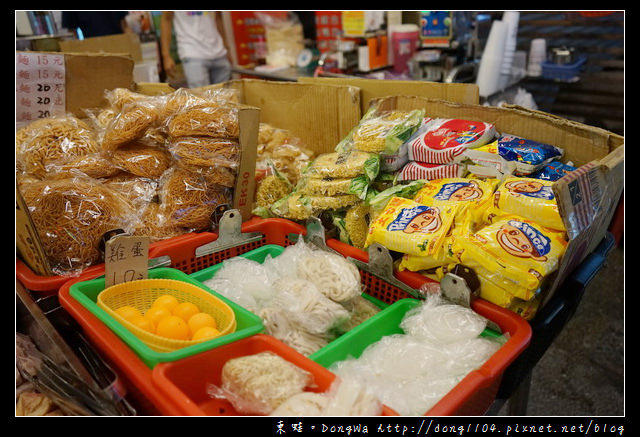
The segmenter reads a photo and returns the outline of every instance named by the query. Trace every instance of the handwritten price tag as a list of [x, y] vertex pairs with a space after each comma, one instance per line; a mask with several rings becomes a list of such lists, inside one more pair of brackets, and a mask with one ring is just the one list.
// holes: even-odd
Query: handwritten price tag
[[148, 237], [143, 237], [123, 235], [119, 235], [111, 238], [105, 243], [105, 287], [125, 282], [136, 280], [147, 279], [148, 275], [148, 257], [149, 241]]
[[16, 52], [16, 122], [21, 123], [27, 123], [42, 118], [65, 114], [66, 109], [65, 88], [65, 63], [63, 54]]

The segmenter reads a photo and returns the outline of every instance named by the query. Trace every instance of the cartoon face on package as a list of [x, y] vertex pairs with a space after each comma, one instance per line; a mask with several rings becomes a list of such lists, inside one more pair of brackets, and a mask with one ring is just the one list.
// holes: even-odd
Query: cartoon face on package
[[497, 179], [489, 179], [485, 180], [465, 178], [447, 178], [428, 181], [418, 192], [414, 199], [416, 202], [432, 206], [438, 206], [448, 204], [454, 202], [460, 202], [467, 205], [469, 210], [477, 210], [489, 204], [493, 194], [499, 182]]
[[530, 219], [543, 226], [557, 230], [566, 230], [559, 212], [556, 199], [552, 189], [553, 182], [531, 178], [521, 178], [515, 177], [506, 179], [496, 191], [494, 194], [494, 206], [508, 214], [515, 214]]
[[395, 197], [390, 200], [385, 208], [370, 225], [366, 242], [366, 247], [375, 242], [386, 246], [389, 250], [416, 255], [433, 255], [441, 248], [444, 240], [453, 222], [458, 205], [451, 205], [440, 208], [423, 205], [408, 199]]
[[547, 229], [532, 221], [512, 215], [504, 217], [492, 224], [465, 238], [456, 239], [453, 243], [453, 251], [460, 262], [475, 270], [478, 275], [483, 276], [494, 284], [508, 291], [516, 297], [525, 300], [533, 298], [545, 278], [557, 269], [561, 257], [565, 250], [567, 243], [562, 232]]

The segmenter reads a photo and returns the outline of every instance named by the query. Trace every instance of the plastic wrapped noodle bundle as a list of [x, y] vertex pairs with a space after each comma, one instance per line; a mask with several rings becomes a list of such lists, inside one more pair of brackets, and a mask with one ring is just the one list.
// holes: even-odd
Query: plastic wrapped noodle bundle
[[347, 194], [333, 196], [329, 197], [321, 196], [310, 196], [294, 191], [274, 203], [270, 210], [276, 216], [296, 220], [305, 220], [322, 212], [328, 210], [335, 210], [349, 207], [354, 205], [361, 201], [357, 195]]
[[272, 217], [271, 207], [279, 200], [290, 194], [293, 190], [293, 186], [287, 177], [277, 169], [274, 163], [268, 162], [267, 173], [263, 178], [257, 180], [255, 199], [255, 204], [253, 213], [264, 218]]
[[259, 126], [256, 167], [256, 173], [268, 172], [271, 163], [289, 180], [291, 184], [296, 185], [304, 167], [308, 165], [316, 155], [314, 152], [306, 147], [301, 140], [288, 130], [275, 127], [266, 123], [260, 123]]
[[128, 172], [120, 171], [120, 172], [103, 180], [104, 185], [108, 187], [127, 199], [131, 205], [135, 206], [139, 210], [144, 209], [148, 203], [153, 200], [157, 193], [158, 185], [158, 181], [153, 179], [137, 176]]
[[297, 272], [299, 277], [310, 281], [314, 283], [323, 295], [335, 302], [344, 302], [361, 295], [362, 289], [360, 273], [358, 269], [355, 265], [340, 255], [320, 250], [314, 250], [311, 254], [304, 256], [298, 261]]
[[336, 227], [340, 241], [360, 249], [364, 248], [369, 225], [370, 209], [368, 205], [364, 202], [360, 202], [342, 211], [335, 211], [330, 214], [332, 223]]
[[418, 128], [422, 122], [424, 117], [424, 110], [413, 110], [409, 111], [397, 110], [382, 110], [376, 106], [372, 106], [348, 137], [347, 141], [352, 143], [348, 146], [343, 144], [343, 147], [350, 147], [354, 149], [369, 152], [391, 154], [397, 153], [398, 149]]
[[142, 137], [148, 128], [152, 127], [158, 120], [158, 108], [151, 99], [147, 101], [136, 101], [126, 104], [118, 114], [113, 119], [106, 128], [102, 134], [102, 148], [106, 151], [114, 151], [120, 147], [132, 141]]
[[62, 276], [79, 274], [83, 269], [101, 261], [100, 242], [105, 233], [116, 229], [131, 230], [136, 220], [136, 212], [128, 201], [114, 190], [95, 180], [85, 177], [70, 178], [38, 182], [23, 186], [22, 194], [51, 266], [54, 273]]
[[175, 167], [166, 171], [160, 180], [159, 193], [160, 202], [167, 210], [169, 219], [177, 226], [199, 230], [209, 229], [211, 223], [211, 215], [218, 205], [229, 203], [231, 196], [230, 190], [226, 187], [210, 183], [205, 176]]
[[518, 215], [532, 220], [543, 226], [553, 229], [560, 230], [565, 230], [564, 224], [559, 212], [557, 202], [552, 189], [553, 182], [532, 178], [521, 178], [516, 177], [505, 179], [498, 188], [494, 194], [493, 205], [506, 213]]
[[454, 221], [459, 205], [455, 204], [449, 205], [443, 208], [429, 206], [420, 204], [410, 199], [395, 197], [390, 200], [385, 208], [370, 225], [366, 243], [366, 247], [375, 242], [386, 247], [390, 250], [408, 254], [425, 256], [435, 254], [441, 247]]
[[341, 303], [345, 309], [349, 312], [350, 318], [338, 328], [342, 332], [347, 332], [373, 316], [380, 312], [381, 309], [361, 295], [350, 300]]
[[221, 166], [231, 168], [237, 168], [240, 160], [240, 147], [236, 139], [220, 138], [204, 136], [186, 136], [182, 137], [172, 138], [168, 145], [168, 149], [176, 160], [180, 163], [186, 165], [211, 167], [212, 166]]
[[382, 404], [377, 398], [354, 381], [336, 378], [327, 392], [323, 393], [306, 392], [295, 395], [288, 399], [272, 412], [272, 416], [373, 416], [380, 415], [382, 411]]
[[407, 312], [400, 325], [406, 334], [425, 339], [434, 342], [449, 343], [478, 337], [483, 332], [487, 325], [487, 319], [468, 308], [456, 304], [444, 302], [441, 298], [430, 297], [420, 305]]
[[114, 165], [123, 170], [136, 176], [152, 179], [159, 179], [162, 175], [172, 164], [172, 159], [171, 155], [164, 147], [146, 144], [143, 142], [134, 141], [122, 146], [110, 153], [110, 158]]
[[92, 178], [99, 179], [109, 178], [121, 172], [121, 169], [117, 167], [110, 159], [100, 152], [96, 152], [90, 154], [84, 155], [59, 163], [47, 165], [46, 169], [48, 178], [59, 178], [72, 177], [80, 173]]
[[507, 290], [514, 296], [526, 301], [531, 300], [536, 294], [546, 278], [557, 269], [567, 245], [564, 232], [552, 230], [541, 226], [537, 223], [517, 216], [502, 216], [496, 218], [495, 222], [466, 237], [456, 238], [453, 242], [453, 251], [459, 262], [474, 270], [478, 276], [490, 281], [502, 289]]
[[215, 276], [204, 282], [210, 288], [255, 313], [265, 306], [270, 305], [276, 293], [272, 283], [279, 278], [278, 273], [272, 270], [266, 265], [240, 257], [236, 257], [224, 261]]
[[328, 344], [329, 340], [325, 334], [315, 334], [308, 331], [303, 326], [296, 323], [290, 319], [288, 311], [282, 308], [273, 306], [267, 306], [260, 310], [258, 314], [262, 319], [264, 324], [266, 333], [281, 341], [291, 347], [304, 356], [309, 356]]
[[167, 119], [166, 124], [166, 129], [170, 137], [197, 136], [206, 136], [238, 139], [239, 135], [238, 106], [232, 104], [212, 102], [207, 104], [191, 106], [179, 111]]
[[37, 120], [19, 129], [16, 133], [16, 164], [26, 173], [40, 179], [46, 176], [48, 166], [55, 164], [61, 165], [76, 158], [94, 154], [100, 150], [99, 142], [95, 132], [87, 123], [76, 117], [68, 115], [64, 116], [54, 117]]
[[[400, 324], [409, 331], [385, 336], [368, 346], [357, 359], [350, 358], [333, 364], [330, 369], [343, 380], [353, 380], [364, 386], [384, 404], [392, 408], [400, 414], [414, 416], [423, 415], [468, 374], [482, 365], [501, 347], [502, 339], [484, 338], [479, 335], [483, 328], [482, 321], [464, 313], [473, 311], [467, 308], [452, 311], [438, 294], [430, 295], [421, 305], [427, 306], [423, 319], [420, 305], [409, 312]], [[439, 320], [441, 324], [433, 323], [423, 327], [419, 322], [428, 318]], [[459, 327], [455, 322], [463, 322]]]
[[307, 331], [313, 334], [325, 335], [333, 329], [348, 320], [350, 316], [349, 312], [342, 306], [322, 294], [313, 282], [304, 279], [288, 277], [276, 280], [274, 286], [276, 293], [272, 304], [286, 311], [291, 322], [303, 327]]
[[117, 88], [105, 91], [104, 96], [107, 101], [109, 106], [115, 111], [119, 111], [123, 109], [125, 105], [135, 102], [140, 101], [144, 101], [149, 100], [149, 96], [131, 90], [127, 88]]
[[477, 121], [438, 118], [431, 121], [422, 127], [408, 142], [408, 158], [412, 161], [434, 164], [447, 164], [459, 161], [467, 149], [479, 147], [488, 143], [494, 139], [496, 132], [493, 124]]
[[353, 150], [344, 152], [334, 152], [318, 155], [304, 171], [304, 175], [317, 176], [323, 178], [354, 178], [363, 174], [367, 175], [370, 181], [373, 181], [379, 172], [380, 166], [380, 160], [379, 155], [362, 151]]
[[304, 391], [306, 387], [313, 383], [313, 378], [311, 374], [276, 354], [269, 351], [230, 359], [223, 365], [221, 377], [221, 384], [219, 388], [209, 385], [208, 390], [209, 394], [215, 396], [220, 395], [220, 389], [238, 412], [246, 414], [260, 414], [267, 415], [282, 404], [285, 400]]
[[148, 237], [151, 243], [163, 240], [184, 234], [187, 230], [174, 224], [169, 221], [163, 208], [158, 202], [151, 201], [147, 205], [136, 227], [133, 232], [133, 235]]

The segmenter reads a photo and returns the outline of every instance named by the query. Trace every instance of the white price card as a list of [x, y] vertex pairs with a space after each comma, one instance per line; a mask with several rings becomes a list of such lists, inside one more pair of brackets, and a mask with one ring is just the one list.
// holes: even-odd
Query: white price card
[[16, 52], [16, 122], [25, 124], [35, 120], [65, 114], [66, 109], [65, 92], [65, 60], [63, 54], [59, 54], [35, 52]]

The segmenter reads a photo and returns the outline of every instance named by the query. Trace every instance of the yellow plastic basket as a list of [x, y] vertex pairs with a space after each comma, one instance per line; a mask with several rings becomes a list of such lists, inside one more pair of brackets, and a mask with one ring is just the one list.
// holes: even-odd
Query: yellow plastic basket
[[107, 288], [98, 294], [97, 305], [129, 330], [144, 343], [152, 349], [159, 352], [170, 352], [199, 343], [205, 340], [178, 340], [162, 337], [144, 330], [132, 324], [119, 315], [115, 310], [126, 305], [134, 307], [144, 314], [158, 297], [165, 294], [174, 296], [181, 302], [190, 302], [198, 306], [201, 312], [209, 313], [215, 320], [220, 333], [218, 337], [229, 334], [235, 331], [236, 325], [235, 313], [226, 303], [201, 288], [189, 283], [172, 279], [145, 279], [121, 283]]

